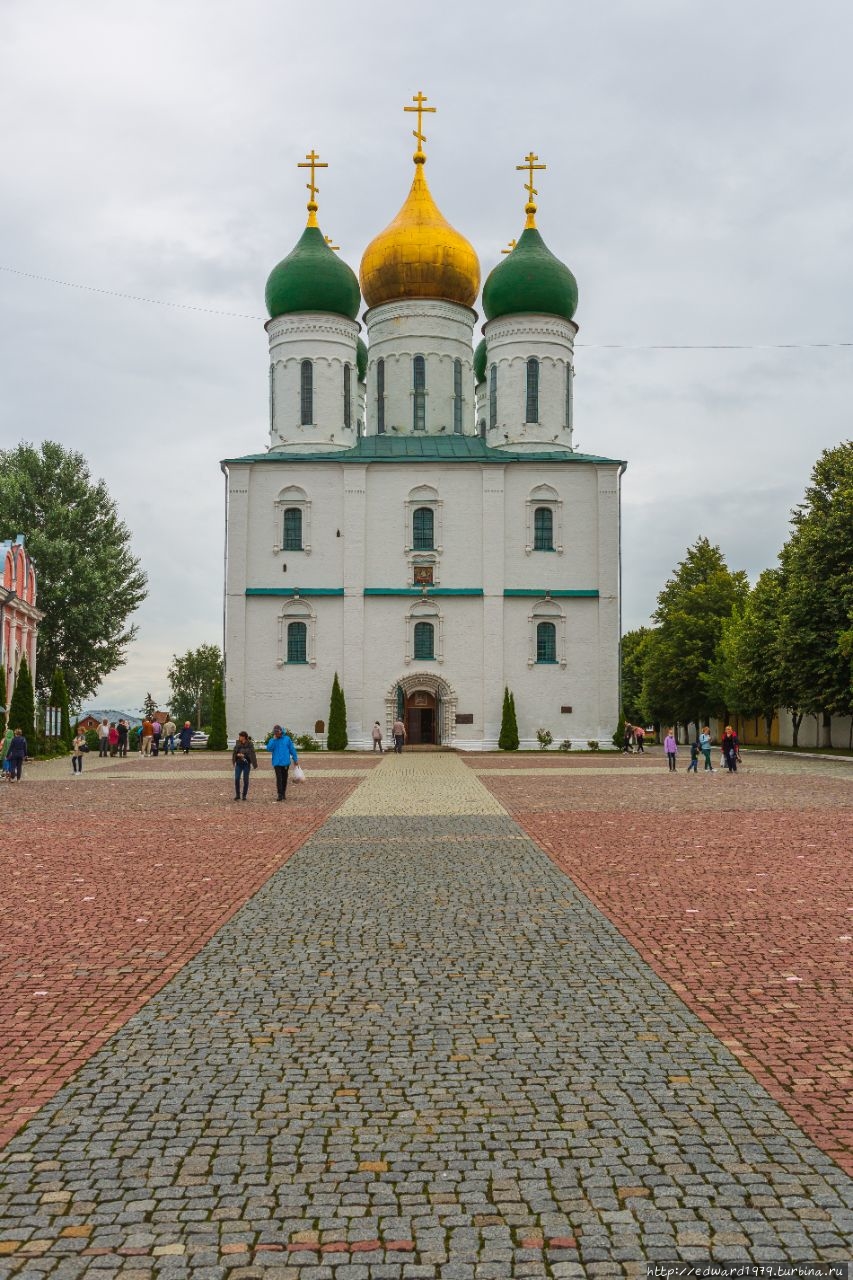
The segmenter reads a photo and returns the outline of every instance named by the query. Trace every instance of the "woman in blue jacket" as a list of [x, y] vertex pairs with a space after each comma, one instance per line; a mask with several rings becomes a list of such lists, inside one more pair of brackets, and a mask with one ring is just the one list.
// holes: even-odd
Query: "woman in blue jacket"
[[266, 750], [271, 751], [273, 769], [275, 773], [277, 792], [277, 801], [285, 801], [289, 766], [298, 762], [298, 757], [292, 738], [278, 725], [274, 725], [273, 734], [266, 744]]

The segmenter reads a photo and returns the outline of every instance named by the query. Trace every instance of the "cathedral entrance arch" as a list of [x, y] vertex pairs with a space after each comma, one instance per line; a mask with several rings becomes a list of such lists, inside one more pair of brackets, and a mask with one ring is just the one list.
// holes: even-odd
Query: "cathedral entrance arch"
[[457, 698], [456, 693], [446, 680], [428, 672], [411, 672], [402, 677], [391, 686], [386, 696], [386, 726], [389, 742], [393, 723], [398, 717], [404, 721], [408, 745], [451, 745], [455, 737]]

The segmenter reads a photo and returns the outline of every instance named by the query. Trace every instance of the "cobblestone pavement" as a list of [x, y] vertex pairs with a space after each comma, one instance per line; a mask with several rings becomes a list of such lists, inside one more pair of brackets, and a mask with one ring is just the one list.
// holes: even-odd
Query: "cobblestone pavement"
[[[277, 1277], [281, 1280], [476, 1280], [645, 1274], [645, 1260], [788, 1261], [847, 1260], [853, 1246], [853, 1183], [799, 1128], [727, 1048], [509, 816], [494, 812], [495, 797], [455, 756], [406, 757], [366, 775], [375, 813], [337, 811], [40, 1110], [0, 1157], [0, 1269], [19, 1276], [225, 1277]], [[432, 814], [398, 817], [400, 787], [416, 770], [421, 795], [432, 780]], [[268, 818], [261, 804], [238, 810], [247, 850]], [[600, 834], [609, 820], [592, 802], [584, 814]], [[89, 789], [92, 798], [115, 796], [119, 782]], [[593, 774], [585, 786], [611, 785]]]
[[569, 762], [536, 768], [527, 757], [498, 766], [492, 756], [479, 757], [471, 765], [520, 823], [636, 946], [640, 953], [774, 1095], [808, 1134], [853, 1174], [853, 1008], [851, 974], [853, 955], [853, 866], [850, 855], [853, 826], [853, 763], [793, 760], [774, 756], [747, 757], [747, 767], [735, 777], [670, 775], [658, 755], [638, 770], [624, 762], [608, 774]]

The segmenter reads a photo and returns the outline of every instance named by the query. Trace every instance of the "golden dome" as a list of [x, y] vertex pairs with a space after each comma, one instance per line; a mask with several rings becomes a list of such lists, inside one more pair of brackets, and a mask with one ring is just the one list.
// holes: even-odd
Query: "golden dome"
[[479, 292], [480, 272], [478, 258], [471, 244], [446, 221], [433, 200], [424, 173], [424, 155], [419, 151], [415, 156], [415, 174], [408, 197], [394, 220], [367, 247], [361, 260], [360, 279], [362, 294], [369, 307], [375, 307], [387, 302], [406, 298], [441, 299], [471, 307]]

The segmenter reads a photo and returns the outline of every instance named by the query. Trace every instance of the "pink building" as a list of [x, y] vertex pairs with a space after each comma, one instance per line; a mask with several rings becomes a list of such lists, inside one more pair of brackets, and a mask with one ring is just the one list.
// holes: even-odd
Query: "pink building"
[[0, 568], [2, 572], [2, 585], [0, 589], [0, 664], [5, 669], [7, 685], [7, 706], [11, 699], [20, 659], [25, 655], [33, 677], [36, 665], [36, 642], [38, 625], [43, 615], [36, 607], [37, 591], [36, 576], [32, 562], [25, 548], [23, 535], [18, 535], [15, 541], [0, 542]]

